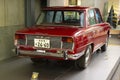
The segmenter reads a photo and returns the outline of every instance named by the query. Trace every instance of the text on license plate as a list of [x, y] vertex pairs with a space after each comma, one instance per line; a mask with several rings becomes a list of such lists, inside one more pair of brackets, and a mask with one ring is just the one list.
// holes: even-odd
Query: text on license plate
[[48, 39], [34, 39], [34, 45], [35, 47], [46, 48], [50, 48], [50, 40]]

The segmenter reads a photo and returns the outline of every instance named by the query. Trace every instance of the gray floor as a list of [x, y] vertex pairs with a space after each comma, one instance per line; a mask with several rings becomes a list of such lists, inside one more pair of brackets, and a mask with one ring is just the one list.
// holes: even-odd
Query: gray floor
[[[120, 51], [120, 43], [119, 39], [115, 36], [112, 36], [110, 39], [108, 49], [107, 51], [103, 53], [95, 54], [92, 56], [92, 60], [90, 64], [87, 69], [83, 70], [79, 70], [75, 69], [72, 65], [72, 63], [67, 63], [66, 66], [64, 65], [59, 64], [54, 61], [50, 61], [49, 63], [43, 62], [42, 62], [39, 64], [34, 64], [28, 59], [30, 58], [26, 58], [14, 57], [10, 59], [6, 60], [0, 62], [0, 80], [30, 80], [33, 71], [34, 72], [39, 72], [39, 80], [106, 80], [112, 77], [108, 77], [113, 74], [115, 67], [119, 64], [120, 58], [119, 49]], [[116, 66], [114, 66], [115, 64]]]
[[120, 63], [116, 70], [111, 80], [120, 80]]
[[120, 47], [120, 36], [119, 38], [120, 35], [110, 35], [109, 41], [109, 45], [119, 45]]

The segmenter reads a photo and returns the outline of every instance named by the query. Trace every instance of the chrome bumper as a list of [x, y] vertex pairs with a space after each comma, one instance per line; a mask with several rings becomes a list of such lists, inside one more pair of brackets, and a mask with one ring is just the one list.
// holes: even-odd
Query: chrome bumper
[[20, 55], [24, 54], [22, 55], [27, 55], [40, 56], [48, 56], [53, 57], [64, 58], [62, 59], [66, 60], [70, 59], [75, 60], [82, 56], [83, 54], [84, 56], [84, 51], [81, 52], [76, 54], [68, 54], [66, 53], [68, 52], [64, 51], [61, 53], [55, 53], [47, 52], [43, 53], [35, 51], [31, 51], [21, 50], [17, 50], [17, 54], [22, 54]]

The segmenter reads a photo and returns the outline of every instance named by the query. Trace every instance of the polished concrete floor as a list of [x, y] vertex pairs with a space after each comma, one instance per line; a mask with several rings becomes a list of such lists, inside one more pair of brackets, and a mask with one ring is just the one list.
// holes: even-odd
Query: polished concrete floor
[[119, 49], [120, 51], [120, 39], [115, 36], [111, 36], [109, 43], [108, 49], [107, 51], [103, 53], [99, 53], [92, 55], [92, 59], [90, 64], [87, 69], [83, 70], [81, 70], [75, 69], [72, 63], [66, 63], [66, 65], [60, 64], [56, 63], [58, 62], [52, 61], [46, 62], [42, 62], [38, 64], [33, 64], [30, 60], [29, 58], [19, 57], [14, 57], [10, 59], [5, 60], [0, 62], [0, 80], [30, 80], [31, 78], [32, 72], [38, 72], [39, 74], [39, 80], [109, 80], [113, 74], [115, 70], [114, 70], [117, 65], [119, 64], [120, 58]]
[[109, 45], [119, 45], [120, 47], [120, 34], [118, 35], [110, 35], [109, 41]]

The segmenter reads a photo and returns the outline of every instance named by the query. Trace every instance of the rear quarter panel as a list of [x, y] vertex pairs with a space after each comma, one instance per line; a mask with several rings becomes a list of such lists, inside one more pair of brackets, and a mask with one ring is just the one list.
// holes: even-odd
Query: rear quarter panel
[[75, 38], [75, 52], [78, 53], [86, 49], [87, 45], [91, 44], [91, 43], [93, 39], [91, 35], [93, 35], [93, 34], [90, 29], [91, 28], [83, 28], [83, 29], [77, 32], [76, 32], [75, 36], [74, 40]]
[[[75, 48], [74, 49], [75, 53], [78, 53], [86, 49], [87, 45], [93, 44], [92, 45], [93, 49], [93, 53], [94, 52], [98, 49], [103, 45], [105, 44], [106, 39], [109, 35], [109, 33], [110, 27], [108, 23], [102, 23], [101, 25], [96, 27], [96, 24], [95, 27], [90, 27], [84, 28], [81, 30], [77, 32], [76, 33], [74, 38], [75, 42]], [[95, 32], [96, 31], [98, 32]]]

